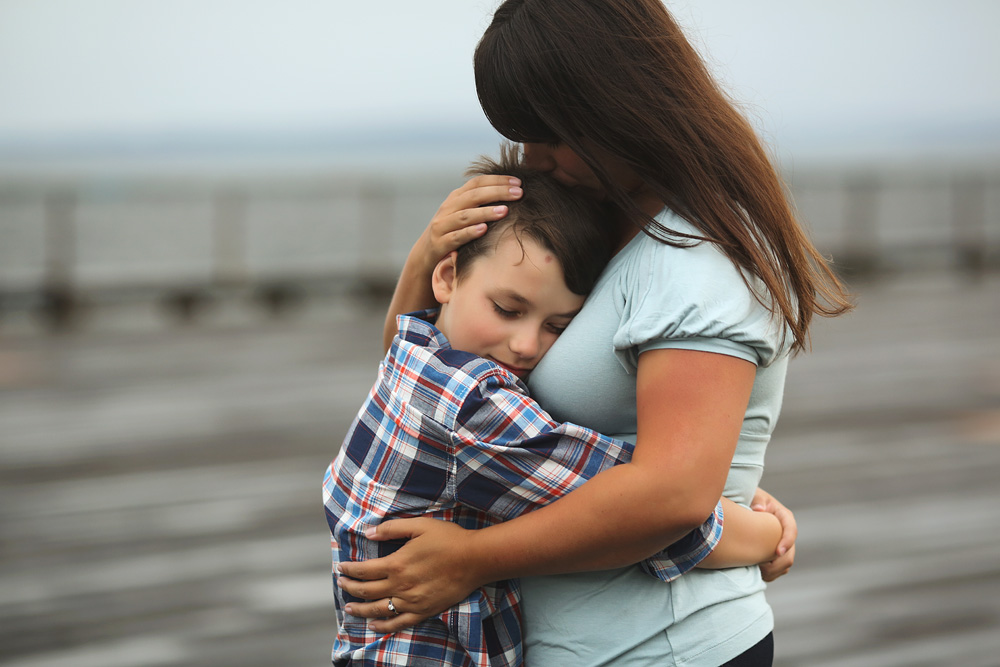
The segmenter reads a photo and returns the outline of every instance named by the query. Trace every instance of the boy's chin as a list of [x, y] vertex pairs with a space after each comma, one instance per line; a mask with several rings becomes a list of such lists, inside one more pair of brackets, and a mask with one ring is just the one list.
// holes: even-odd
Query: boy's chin
[[499, 365], [523, 381], [526, 380], [532, 369], [525, 369], [515, 368], [491, 358], [491, 361]]

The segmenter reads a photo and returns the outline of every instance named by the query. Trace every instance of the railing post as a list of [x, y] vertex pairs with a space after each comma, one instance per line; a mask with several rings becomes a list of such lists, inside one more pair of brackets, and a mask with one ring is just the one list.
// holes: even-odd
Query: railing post
[[228, 288], [244, 285], [248, 279], [248, 272], [246, 214], [246, 194], [237, 190], [227, 189], [219, 191], [215, 196], [212, 234], [213, 250], [213, 281], [217, 286]]
[[383, 291], [386, 285], [394, 280], [396, 267], [388, 267], [390, 254], [388, 250], [393, 242], [390, 237], [393, 217], [393, 193], [383, 185], [369, 182], [362, 185], [359, 192], [361, 216], [360, 243], [359, 279], [362, 289], [367, 292], [376, 292]]
[[245, 217], [246, 195], [238, 190], [222, 189], [212, 195], [211, 242], [211, 284], [207, 286], [189, 285], [176, 289], [167, 298], [167, 307], [184, 322], [191, 322], [217, 294], [211, 292], [218, 291], [222, 292], [247, 283], [247, 273], [246, 222]]
[[985, 213], [985, 184], [980, 177], [968, 175], [956, 177], [953, 181], [951, 189], [952, 199], [952, 233], [956, 260], [959, 269], [975, 280], [981, 280], [985, 272], [987, 243]]
[[877, 230], [878, 218], [878, 201], [881, 185], [872, 172], [860, 172], [848, 177], [845, 187], [846, 197], [843, 247], [845, 251], [844, 262], [838, 261], [837, 265], [851, 275], [870, 275], [880, 267], [880, 250]]
[[48, 324], [55, 330], [66, 330], [74, 324], [79, 314], [80, 300], [74, 285], [77, 237], [75, 225], [76, 193], [68, 190], [55, 190], [44, 194], [45, 228], [45, 274], [42, 298], [42, 313]]

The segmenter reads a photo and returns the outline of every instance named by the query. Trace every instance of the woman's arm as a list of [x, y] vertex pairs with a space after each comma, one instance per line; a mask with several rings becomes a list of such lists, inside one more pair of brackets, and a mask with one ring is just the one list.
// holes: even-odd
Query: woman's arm
[[725, 521], [722, 536], [716, 549], [696, 567], [704, 569], [719, 569], [731, 567], [755, 565], [770, 561], [775, 558], [777, 547], [782, 534], [782, 527], [776, 515], [764, 511], [756, 512], [722, 498]]
[[506, 205], [483, 206], [495, 202], [517, 200], [522, 194], [519, 179], [505, 176], [482, 175], [471, 179], [462, 186], [449, 194], [409, 253], [394, 291], [385, 323], [383, 339], [384, 349], [388, 350], [397, 331], [395, 317], [400, 314], [434, 306], [435, 302], [431, 288], [431, 274], [437, 263], [450, 252], [485, 233], [487, 227], [485, 223], [503, 218], [509, 212]]
[[[415, 536], [399, 551], [377, 561], [340, 564], [342, 588], [350, 594], [377, 602], [352, 604], [351, 613], [371, 617], [386, 616], [386, 599], [391, 594], [396, 608], [406, 613], [374, 624], [378, 631], [393, 631], [440, 612], [464, 598], [477, 587], [493, 581], [527, 575], [612, 568], [635, 563], [662, 549], [698, 526], [711, 514], [723, 490], [754, 380], [755, 365], [735, 357], [695, 351], [666, 349], [640, 354], [637, 381], [638, 434], [633, 460], [601, 473], [558, 501], [517, 519], [472, 532], [432, 519], [384, 523], [371, 532], [375, 540]], [[392, 524], [406, 524], [399, 533]]]

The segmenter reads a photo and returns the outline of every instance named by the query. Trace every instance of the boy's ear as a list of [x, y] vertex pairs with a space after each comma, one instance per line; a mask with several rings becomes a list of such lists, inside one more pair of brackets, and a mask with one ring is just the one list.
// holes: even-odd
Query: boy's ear
[[436, 301], [441, 304], [445, 304], [449, 302], [457, 283], [457, 251], [452, 251], [437, 264], [432, 274], [432, 287], [434, 296]]

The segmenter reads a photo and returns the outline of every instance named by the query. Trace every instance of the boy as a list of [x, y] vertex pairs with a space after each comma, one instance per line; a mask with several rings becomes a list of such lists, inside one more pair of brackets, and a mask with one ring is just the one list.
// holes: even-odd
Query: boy
[[[386, 519], [428, 515], [473, 529], [510, 519], [557, 499], [602, 470], [631, 458], [632, 445], [572, 424], [557, 424], [529, 397], [523, 381], [579, 309], [609, 259], [611, 246], [604, 232], [608, 213], [572, 194], [549, 177], [522, 169], [506, 151], [499, 164], [481, 162], [478, 171], [520, 177], [525, 194], [486, 234], [443, 259], [433, 273], [433, 291], [441, 309], [398, 317], [399, 332], [379, 370], [378, 378], [324, 480], [324, 497], [331, 531], [334, 563], [372, 558], [388, 554], [400, 545], [366, 540], [364, 530]], [[522, 664], [518, 581], [510, 580], [483, 587], [460, 604], [405, 631], [383, 635], [368, 629], [366, 620], [345, 612], [345, 605], [355, 600], [335, 586], [339, 630], [332, 656], [335, 665], [518, 665]], [[776, 519], [736, 509], [741, 522], [753, 520], [752, 538], [720, 541], [722, 530], [721, 504], [701, 527], [642, 564], [647, 572], [669, 582], [704, 560], [716, 548], [715, 565], [760, 562], [771, 557], [780, 533]]]

